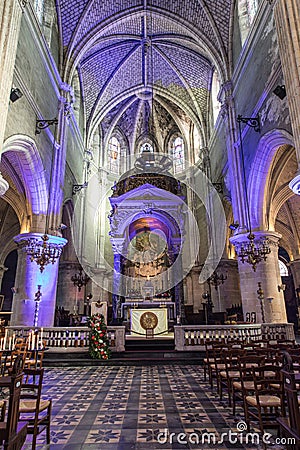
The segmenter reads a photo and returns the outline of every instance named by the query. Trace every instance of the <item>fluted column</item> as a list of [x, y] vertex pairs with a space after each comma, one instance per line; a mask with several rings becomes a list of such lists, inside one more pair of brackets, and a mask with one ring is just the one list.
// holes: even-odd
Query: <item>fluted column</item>
[[300, 29], [299, 25], [300, 21], [300, 11], [299, 0], [277, 0], [274, 4], [274, 13], [280, 56], [287, 95], [290, 117], [298, 163], [298, 171], [296, 177], [290, 182], [290, 187], [296, 194], [300, 195]]
[[[258, 287], [258, 282], [261, 282], [261, 286], [264, 293], [263, 305], [265, 314], [265, 322], [272, 323], [286, 323], [287, 319], [285, 306], [283, 292], [277, 288], [281, 285], [281, 280], [278, 261], [278, 242], [281, 236], [277, 232], [261, 231], [256, 231], [254, 236], [258, 239], [268, 238], [270, 245], [271, 253], [267, 255], [267, 260], [259, 262], [254, 273], [251, 265], [247, 263], [242, 263], [239, 259], [238, 264], [240, 279], [240, 283], [244, 320], [246, 317], [246, 313], [256, 312], [256, 322], [262, 323], [262, 314], [261, 305], [258, 299], [257, 291]], [[240, 234], [230, 238], [231, 242], [235, 245], [247, 240], [247, 234]]]
[[[31, 261], [29, 256], [22, 250], [22, 244], [30, 238], [36, 238], [39, 233], [18, 234], [14, 239], [20, 246], [18, 252], [18, 260], [15, 284], [17, 290], [13, 300], [11, 325], [33, 326], [34, 322], [35, 302], [35, 294], [37, 291], [37, 286], [41, 284], [41, 290], [42, 294], [39, 311], [38, 326], [49, 327], [53, 326], [56, 300], [56, 295], [59, 259], [55, 263], [46, 265], [43, 272], [41, 273], [37, 264]], [[66, 245], [66, 239], [55, 236], [49, 236], [49, 243], [53, 244]]]
[[9, 106], [10, 91], [12, 86], [13, 74], [17, 49], [20, 27], [22, 14], [22, 10], [28, 1], [8, 0], [2, 0], [0, 3], [0, 110], [1, 114], [0, 129], [0, 138], [1, 154], [4, 137]]

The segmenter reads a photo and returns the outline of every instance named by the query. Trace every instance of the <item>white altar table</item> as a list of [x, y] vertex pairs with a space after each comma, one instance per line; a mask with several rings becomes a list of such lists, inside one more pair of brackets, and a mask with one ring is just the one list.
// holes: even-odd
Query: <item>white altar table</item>
[[166, 333], [168, 332], [168, 325], [167, 308], [159, 308], [143, 309], [139, 308], [137, 309], [131, 309], [130, 319], [131, 325], [131, 334], [146, 335], [145, 323], [148, 319], [150, 324], [152, 320], [156, 325], [153, 330], [154, 335]]

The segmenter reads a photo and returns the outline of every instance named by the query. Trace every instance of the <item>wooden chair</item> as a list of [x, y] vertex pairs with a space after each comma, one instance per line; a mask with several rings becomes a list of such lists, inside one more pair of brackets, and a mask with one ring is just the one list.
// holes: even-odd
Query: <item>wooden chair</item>
[[231, 397], [232, 395], [232, 400], [233, 416], [236, 412], [236, 404], [237, 400], [241, 400], [243, 406], [244, 414], [245, 416], [245, 407], [244, 402], [245, 398], [250, 392], [254, 392], [254, 386], [253, 375], [252, 371], [253, 367], [259, 367], [264, 365], [265, 359], [263, 355], [248, 355], [239, 357], [238, 365], [239, 371], [239, 375], [238, 379], [233, 380], [232, 385], [232, 390]]
[[44, 340], [43, 342], [43, 346], [41, 349], [37, 350], [27, 350], [26, 357], [24, 363], [24, 367], [27, 368], [42, 368], [44, 354], [46, 342]]
[[279, 424], [280, 428], [280, 434], [288, 438], [293, 438], [295, 444], [289, 443], [289, 450], [300, 450], [300, 417], [299, 392], [299, 388], [296, 386], [299, 386], [300, 377], [299, 373], [295, 373], [291, 371], [287, 371], [283, 370], [284, 387], [287, 403], [288, 417], [279, 417], [277, 420]]
[[265, 366], [252, 368], [254, 387], [254, 392], [248, 393], [245, 398], [245, 419], [249, 432], [251, 420], [257, 422], [262, 433], [263, 433], [265, 428], [278, 428], [278, 423], [276, 419], [281, 415], [285, 416], [283, 381], [280, 367], [268, 365], [263, 365]]
[[27, 422], [18, 422], [19, 410], [19, 405], [22, 381], [22, 373], [19, 374], [5, 377], [0, 377], [0, 388], [9, 388], [9, 397], [6, 421], [0, 422], [0, 442], [2, 443], [5, 450], [17, 450], [21, 449], [26, 439], [27, 431]]
[[240, 375], [239, 366], [239, 358], [245, 354], [245, 350], [238, 348], [231, 348], [228, 352], [227, 351], [221, 359], [225, 366], [225, 370], [220, 370], [218, 375], [219, 377], [218, 383], [219, 387], [219, 391], [220, 399], [221, 401], [223, 398], [223, 387], [227, 389], [228, 403], [229, 407], [231, 407], [232, 385], [233, 381], [239, 379]]
[[41, 395], [42, 391], [42, 386], [44, 371], [43, 367], [34, 369], [24, 368], [24, 383], [23, 381], [20, 400], [19, 415], [20, 419], [28, 421], [28, 433], [33, 434], [32, 445], [33, 450], [36, 448], [37, 435], [46, 430], [46, 436], [47, 444], [50, 444], [50, 427], [52, 403], [51, 399], [42, 399]]

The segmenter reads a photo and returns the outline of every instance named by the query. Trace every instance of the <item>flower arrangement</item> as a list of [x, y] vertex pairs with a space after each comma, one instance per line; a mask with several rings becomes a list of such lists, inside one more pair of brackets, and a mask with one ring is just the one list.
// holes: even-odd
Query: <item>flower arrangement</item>
[[99, 359], [109, 359], [111, 352], [109, 346], [109, 342], [107, 334], [107, 326], [106, 326], [103, 314], [97, 313], [93, 315], [88, 319], [88, 325], [91, 330], [90, 333], [89, 348], [89, 352], [92, 358]]

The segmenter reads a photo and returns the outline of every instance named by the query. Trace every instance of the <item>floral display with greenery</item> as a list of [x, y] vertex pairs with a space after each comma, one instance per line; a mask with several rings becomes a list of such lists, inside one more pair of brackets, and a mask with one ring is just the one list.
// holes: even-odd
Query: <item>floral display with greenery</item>
[[93, 315], [88, 319], [88, 325], [91, 330], [90, 332], [89, 349], [89, 353], [92, 358], [99, 359], [107, 359], [110, 357], [111, 353], [109, 346], [109, 340], [107, 334], [107, 328], [103, 314], [97, 313]]

